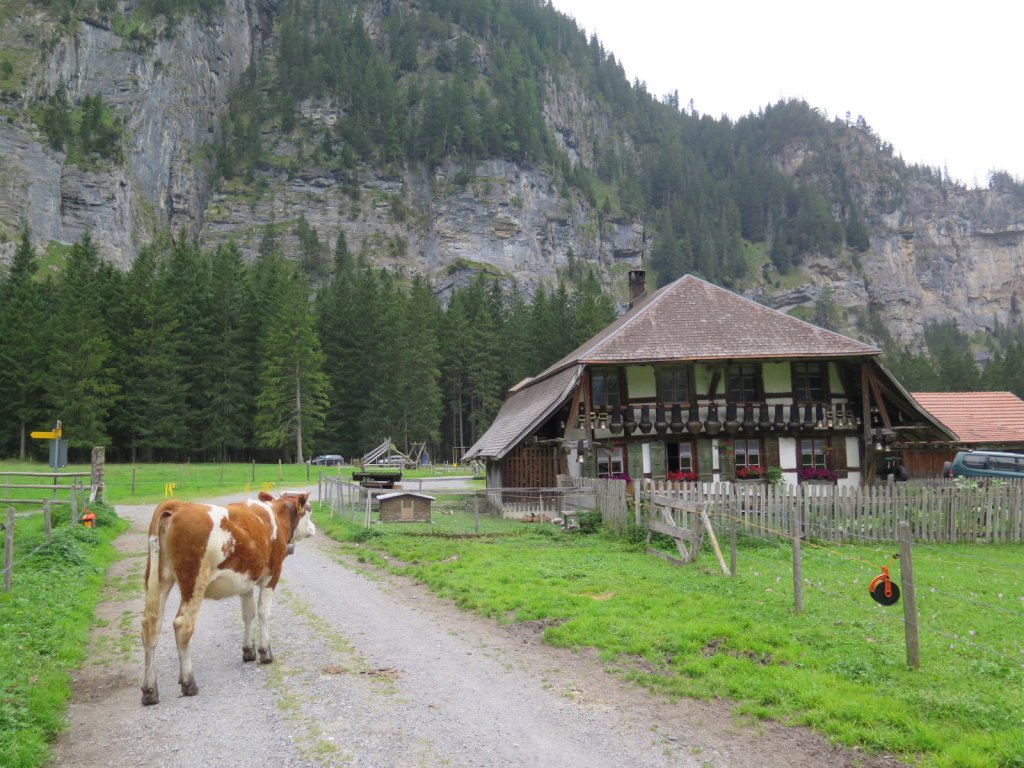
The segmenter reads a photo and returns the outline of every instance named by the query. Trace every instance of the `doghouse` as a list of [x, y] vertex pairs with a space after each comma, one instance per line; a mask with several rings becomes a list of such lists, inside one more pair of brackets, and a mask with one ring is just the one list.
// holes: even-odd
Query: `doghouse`
[[398, 491], [377, 496], [381, 522], [431, 522], [431, 503], [435, 498], [425, 494], [408, 491]]

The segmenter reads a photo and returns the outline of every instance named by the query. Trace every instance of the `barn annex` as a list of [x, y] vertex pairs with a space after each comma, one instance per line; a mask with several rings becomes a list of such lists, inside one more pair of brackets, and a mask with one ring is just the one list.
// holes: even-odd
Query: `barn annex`
[[879, 349], [775, 311], [689, 274], [647, 296], [643, 270], [630, 272], [631, 308], [604, 330], [546, 370], [512, 388], [492, 425], [468, 451], [463, 460], [485, 460], [489, 488], [552, 487], [558, 475], [716, 481], [763, 479], [768, 467], [779, 467], [790, 485], [814, 479], [859, 486], [893, 470], [905, 450], [947, 448], [954, 435], [915, 401], [881, 364]]

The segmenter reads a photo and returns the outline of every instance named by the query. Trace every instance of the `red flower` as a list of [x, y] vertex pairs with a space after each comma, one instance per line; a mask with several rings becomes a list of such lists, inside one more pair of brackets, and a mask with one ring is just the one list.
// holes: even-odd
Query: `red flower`
[[759, 466], [746, 466], [736, 468], [736, 479], [760, 479], [765, 476], [765, 469]]
[[697, 473], [692, 471], [679, 471], [675, 472], [667, 472], [667, 480], [674, 482], [693, 482], [697, 481], [698, 477]]

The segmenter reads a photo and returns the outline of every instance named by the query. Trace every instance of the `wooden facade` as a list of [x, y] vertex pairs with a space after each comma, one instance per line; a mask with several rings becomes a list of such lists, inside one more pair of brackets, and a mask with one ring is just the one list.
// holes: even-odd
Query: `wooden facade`
[[431, 503], [435, 498], [429, 495], [403, 491], [382, 495], [377, 497], [379, 504], [379, 514], [381, 522], [431, 522]]

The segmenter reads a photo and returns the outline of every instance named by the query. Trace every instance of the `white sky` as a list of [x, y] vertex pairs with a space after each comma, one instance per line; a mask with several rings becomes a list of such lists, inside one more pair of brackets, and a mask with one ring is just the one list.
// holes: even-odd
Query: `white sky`
[[552, 0], [555, 9], [573, 17], [588, 36], [593, 32], [622, 65], [631, 81], [638, 77], [657, 98], [678, 89], [681, 107], [691, 100], [699, 113], [735, 119], [784, 98], [801, 98], [831, 118], [862, 115], [877, 136], [907, 162], [942, 168], [969, 186], [986, 185], [989, 171], [997, 168], [1024, 179], [1024, 92], [1021, 88], [1024, 5], [1012, 0], [976, 0], [954, 3], [943, 0], [863, 0], [855, 3], [797, 0]]

